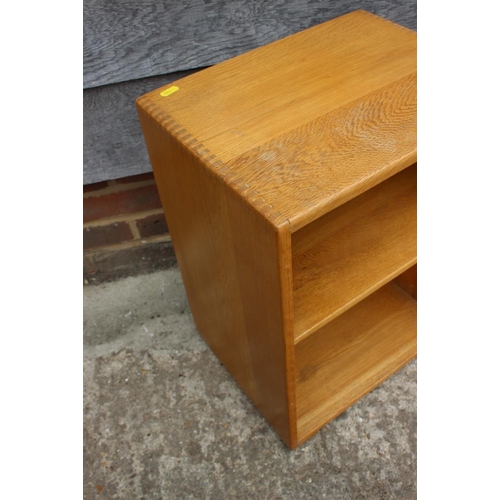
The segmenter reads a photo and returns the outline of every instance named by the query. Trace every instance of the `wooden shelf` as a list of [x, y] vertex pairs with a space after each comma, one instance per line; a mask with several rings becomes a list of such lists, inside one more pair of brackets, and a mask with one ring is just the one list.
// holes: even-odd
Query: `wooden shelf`
[[408, 295], [394, 283], [390, 283], [374, 293], [300, 343], [296, 347], [296, 397], [298, 425], [298, 443], [303, 442], [329, 421], [339, 414], [416, 356], [416, 301]]
[[355, 11], [153, 90], [137, 100], [138, 113], [195, 324], [203, 338], [281, 438], [292, 449], [415, 355], [416, 237], [416, 33], [369, 13]]
[[294, 318], [294, 333], [295, 343], [300, 341], [412, 266], [416, 263], [416, 165], [408, 168], [303, 228], [292, 235]]

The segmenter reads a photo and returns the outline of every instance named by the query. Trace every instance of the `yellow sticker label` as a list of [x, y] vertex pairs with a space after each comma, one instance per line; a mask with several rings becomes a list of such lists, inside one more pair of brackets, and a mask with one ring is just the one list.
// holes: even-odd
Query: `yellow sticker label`
[[160, 93], [161, 96], [164, 97], [168, 96], [179, 90], [179, 87], [175, 86], [172, 86], [168, 88]]

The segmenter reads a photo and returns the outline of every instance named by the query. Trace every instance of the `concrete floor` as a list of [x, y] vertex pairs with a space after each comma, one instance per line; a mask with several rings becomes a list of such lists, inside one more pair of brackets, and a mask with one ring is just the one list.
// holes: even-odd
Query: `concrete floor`
[[416, 361], [412, 362], [324, 428], [298, 450], [291, 452], [286, 448], [201, 339], [194, 325], [178, 268], [84, 288], [84, 499], [245, 499], [387, 499], [410, 500], [416, 498]]

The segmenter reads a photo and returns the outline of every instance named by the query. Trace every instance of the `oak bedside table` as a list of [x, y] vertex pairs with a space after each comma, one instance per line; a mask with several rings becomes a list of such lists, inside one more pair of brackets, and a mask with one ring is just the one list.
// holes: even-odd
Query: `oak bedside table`
[[224, 62], [142, 96], [137, 101], [140, 120], [194, 319], [200, 334], [286, 444], [293, 449], [416, 356], [416, 33], [364, 11], [356, 11]]

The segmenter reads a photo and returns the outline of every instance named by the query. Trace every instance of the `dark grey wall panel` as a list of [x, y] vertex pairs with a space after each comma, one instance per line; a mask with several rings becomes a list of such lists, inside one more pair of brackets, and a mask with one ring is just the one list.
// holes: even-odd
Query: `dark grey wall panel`
[[88, 88], [199, 67], [211, 65], [249, 50], [351, 11], [361, 8], [387, 18], [412, 29], [416, 29], [416, 0], [333, 0], [329, 1], [313, 0], [238, 0], [84, 0], [84, 88]]
[[146, 172], [151, 170], [150, 164], [142, 134], [135, 105], [135, 99], [145, 93], [177, 79], [181, 78], [196, 71], [189, 71], [144, 79], [91, 89], [84, 90], [83, 97], [84, 106], [83, 119], [83, 148], [84, 184], [113, 179]]

